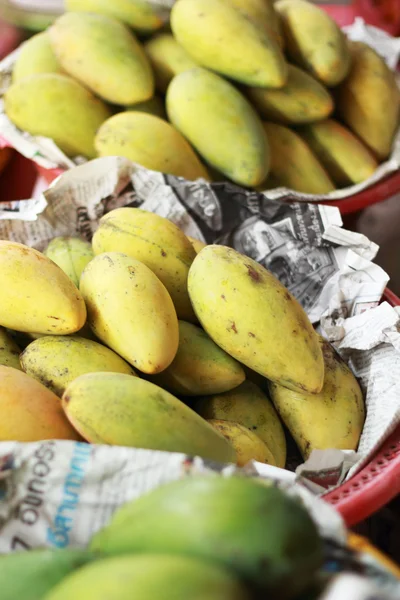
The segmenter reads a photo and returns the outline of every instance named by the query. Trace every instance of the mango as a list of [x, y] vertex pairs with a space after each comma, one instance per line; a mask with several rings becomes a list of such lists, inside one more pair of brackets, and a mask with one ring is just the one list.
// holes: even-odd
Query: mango
[[109, 372], [124, 373], [130, 375], [135, 375], [134, 369], [120, 357], [111, 350], [96, 342], [76, 336], [47, 336], [38, 339], [29, 344], [21, 355], [20, 359], [23, 370], [46, 386], [57, 395], [61, 397], [69, 383], [81, 375], [96, 372]]
[[197, 239], [190, 236], [186, 236], [189, 240], [191, 243], [197, 255], [197, 253], [208, 244], [202, 241]]
[[312, 395], [302, 392], [291, 391], [274, 383], [270, 383], [270, 393], [276, 409], [296, 442], [304, 459], [307, 459], [314, 449], [337, 449], [356, 450], [364, 426], [365, 414], [363, 395], [357, 380], [347, 365], [334, 350], [328, 342], [320, 338], [320, 344], [324, 355], [325, 371], [324, 388], [317, 394]]
[[250, 600], [250, 595], [234, 575], [219, 567], [204, 561], [184, 556], [172, 556], [149, 553], [150, 554], [115, 557], [101, 560], [80, 570], [67, 578], [52, 590], [43, 600], [99, 600], [101, 596], [110, 600], [167, 600]]
[[389, 68], [384, 61], [372, 48], [361, 42], [351, 42], [352, 67], [348, 77], [339, 88], [337, 92], [337, 106], [339, 114], [344, 122], [375, 154], [382, 161], [390, 155], [392, 145], [399, 123], [400, 95], [399, 90], [396, 84], [395, 75]]
[[80, 288], [87, 307], [89, 324], [97, 338], [138, 369], [149, 374], [159, 373], [170, 365], [177, 352], [179, 331], [176, 313], [172, 300], [163, 284], [146, 265], [122, 253], [108, 252], [95, 257], [87, 266], [81, 277]]
[[184, 321], [179, 321], [179, 344], [177, 354], [169, 367], [159, 374], [152, 377], [151, 381], [174, 394], [186, 396], [197, 396], [203, 394], [215, 394], [235, 388], [244, 381], [245, 377], [244, 371], [240, 364], [218, 347], [200, 327]]
[[155, 36], [145, 43], [144, 48], [154, 71], [156, 88], [161, 92], [165, 93], [171, 80], [175, 75], [198, 66], [196, 62], [190, 57], [184, 49], [171, 34], [163, 33]]
[[268, 172], [269, 150], [265, 134], [260, 120], [255, 111], [242, 94], [229, 83], [217, 75], [201, 68], [196, 68], [177, 75], [172, 81], [168, 89], [166, 100], [167, 114], [172, 123], [191, 143], [205, 160], [218, 170], [237, 183], [248, 186], [256, 185], [264, 180]]
[[90, 549], [112, 555], [119, 554], [160, 552], [172, 555], [182, 555], [207, 560], [213, 565], [227, 568], [253, 588], [263, 592], [259, 597], [285, 599], [294, 598], [313, 581], [316, 571], [323, 562], [322, 544], [315, 525], [304, 507], [279, 489], [244, 477], [192, 476], [159, 487], [124, 506], [115, 513], [109, 525], [94, 535]]
[[283, 54], [274, 34], [262, 29], [230, 3], [225, 0], [177, 0], [171, 10], [171, 27], [176, 40], [199, 65], [208, 68], [237, 81], [250, 85], [265, 87], [283, 87], [287, 78], [287, 67]]
[[236, 359], [267, 378], [291, 389], [316, 393], [322, 389], [324, 376], [324, 361], [318, 337], [302, 307], [287, 289], [266, 269], [255, 261], [228, 247], [208, 244], [195, 258], [189, 271], [188, 284], [189, 296], [198, 319], [207, 333], [219, 346]]
[[0, 299], [0, 325], [17, 331], [42, 333], [63, 335], [76, 332], [84, 325], [86, 318], [86, 309], [84, 301], [77, 288], [62, 270], [52, 261], [36, 250], [15, 242], [0, 240], [0, 287], [2, 291]]
[[308, 71], [316, 78], [329, 87], [338, 85], [348, 75], [351, 63], [351, 56], [346, 37], [334, 20], [321, 8], [305, 0], [280, 0], [274, 4], [280, 16], [285, 39], [286, 50], [291, 60]]
[[335, 187], [328, 174], [306, 143], [298, 134], [284, 126], [265, 121], [264, 125], [271, 151], [270, 175], [275, 178], [275, 182], [284, 187], [300, 192], [312, 194], [326, 194], [333, 191]]
[[23, 43], [21, 47], [12, 71], [12, 81], [15, 82], [32, 75], [42, 73], [63, 73], [62, 69], [56, 58], [52, 49], [48, 33], [42, 32], [33, 36]]
[[0, 365], [12, 367], [21, 370], [21, 366], [20, 364], [19, 357], [21, 350], [11, 336], [7, 334], [7, 333], [3, 327], [0, 327]]
[[290, 124], [312, 123], [328, 117], [332, 112], [334, 107], [333, 100], [327, 89], [309, 74], [293, 65], [288, 65], [288, 79], [286, 85], [280, 89], [271, 89], [256, 87], [248, 88], [247, 93], [249, 98], [262, 116], [266, 119], [277, 123]]
[[193, 247], [181, 230], [169, 220], [154, 213], [137, 208], [123, 207], [109, 212], [100, 219], [100, 224], [92, 239], [93, 248], [96, 255], [106, 252], [121, 252], [140, 261], [153, 271], [167, 289], [172, 299], [179, 318], [197, 322], [191, 305], [187, 290], [187, 280], [189, 269], [196, 255]]
[[378, 163], [370, 152], [359, 139], [355, 136], [345, 127], [333, 119], [328, 119], [319, 123], [311, 124], [301, 129], [300, 133], [308, 144], [337, 186], [342, 187], [363, 182], [371, 176], [378, 167]]
[[93, 13], [98, 13], [109, 17], [113, 17], [140, 32], [149, 32], [154, 31], [162, 27], [164, 23], [163, 16], [159, 14], [159, 10], [156, 10], [152, 4], [145, 0], [111, 0], [79, 0], [65, 0], [65, 6], [66, 10], [75, 12], [79, 11]]
[[276, 466], [274, 458], [271, 452], [263, 441], [252, 431], [240, 424], [235, 422], [215, 419], [211, 419], [207, 421], [228, 440], [232, 445], [236, 452], [238, 466], [243, 467], [253, 460], [266, 464]]
[[62, 399], [62, 405], [69, 420], [85, 439], [93, 443], [108, 444], [196, 455], [212, 460], [223, 462], [236, 462], [235, 451], [228, 441], [185, 404], [164, 390], [148, 381], [118, 373], [93, 373], [79, 376], [67, 388]]
[[143, 112], [165, 120], [167, 119], [164, 102], [160, 96], [155, 95], [149, 100], [131, 105], [125, 108], [128, 111], [134, 111]]
[[94, 147], [94, 138], [97, 130], [103, 121], [112, 114], [103, 102], [92, 94], [83, 86], [69, 77], [54, 73], [41, 73], [22, 80], [12, 84], [4, 94], [5, 111], [10, 120], [18, 127], [35, 136], [42, 136], [51, 138], [64, 153], [71, 157], [82, 155], [88, 158], [94, 158], [96, 154]]
[[254, 25], [260, 28], [273, 39], [274, 39], [282, 49], [284, 45], [284, 40], [278, 15], [274, 9], [273, 0], [229, 0], [229, 3], [240, 12], [244, 14], [247, 18], [251, 20]]
[[197, 157], [194, 151], [182, 135], [172, 126], [164, 120], [155, 116], [141, 112], [132, 111], [130, 112], [122, 112], [113, 116], [102, 124], [97, 133], [95, 140], [95, 146], [99, 156], [123, 156], [149, 169], [194, 180], [200, 178], [209, 179], [208, 173]]
[[0, 409], [2, 416], [0, 424], [0, 441], [7, 441], [30, 442], [54, 439], [80, 440], [81, 439], [65, 417], [59, 398], [40, 383], [21, 371], [8, 366], [0, 366]]
[[204, 418], [208, 420], [212, 419], [238, 423], [257, 435], [265, 444], [273, 457], [271, 464], [284, 468], [286, 461], [286, 440], [281, 422], [273, 405], [265, 393], [253, 382], [247, 380], [236, 388], [221, 394], [215, 394], [196, 399], [193, 404], [193, 408]]
[[64, 70], [106, 101], [116, 104], [126, 105], [147, 100], [154, 95], [154, 80], [151, 67], [142, 47], [128, 27], [114, 19], [100, 14], [77, 12], [68, 12], [60, 16], [49, 29], [50, 40], [56, 57]]
[[56, 237], [51, 240], [44, 252], [45, 255], [59, 266], [68, 276], [78, 288], [81, 274], [88, 263], [95, 257], [90, 243], [78, 238], [72, 237]]

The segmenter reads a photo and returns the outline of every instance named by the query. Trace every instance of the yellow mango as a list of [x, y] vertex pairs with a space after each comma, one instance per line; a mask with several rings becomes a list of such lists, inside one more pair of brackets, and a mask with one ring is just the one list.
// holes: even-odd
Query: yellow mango
[[187, 279], [190, 266], [196, 255], [193, 247], [181, 230], [172, 222], [162, 216], [137, 208], [123, 207], [109, 212], [101, 218], [99, 226], [92, 239], [93, 248], [96, 255], [106, 252], [121, 252], [140, 261], [153, 271], [166, 288], [172, 299], [179, 318], [191, 321], [196, 321], [187, 290]]
[[21, 351], [17, 344], [12, 338], [4, 329], [5, 328], [0, 327], [0, 365], [11, 367], [21, 370], [21, 367], [19, 357]]
[[262, 116], [267, 119], [278, 123], [291, 124], [311, 123], [328, 117], [332, 112], [334, 107], [333, 100], [327, 89], [309, 74], [293, 65], [288, 65], [288, 79], [286, 85], [279, 89], [271, 89], [256, 87], [249, 88], [247, 92], [249, 98]]
[[271, 38], [275, 40], [280, 47], [283, 48], [284, 42], [279, 18], [274, 8], [273, 0], [227, 0], [232, 6], [242, 13], [256, 25], [266, 32]]
[[206, 161], [233, 181], [242, 185], [251, 186], [261, 183], [268, 173], [269, 151], [265, 133], [258, 115], [242, 94], [229, 83], [217, 75], [201, 68], [196, 68], [177, 75], [172, 81], [168, 89], [166, 101], [167, 111], [170, 121], [187, 138]]
[[86, 266], [94, 256], [91, 244], [79, 238], [69, 237], [55, 237], [48, 245], [43, 254], [57, 264], [69, 277], [78, 288], [81, 274]]
[[346, 37], [334, 20], [321, 8], [312, 3], [305, 0], [279, 0], [275, 5], [275, 9], [279, 12], [285, 39], [285, 47], [290, 59], [308, 71], [323, 83], [329, 87], [337, 85], [347, 76], [351, 63], [351, 56]]
[[47, 32], [42, 32], [33, 36], [22, 45], [13, 68], [12, 75], [12, 81], [15, 82], [32, 75], [42, 73], [63, 73], [62, 69], [55, 56], [51, 46], [49, 37]]
[[28, 345], [20, 357], [22, 368], [25, 372], [39, 381], [57, 395], [61, 397], [69, 383], [81, 375], [96, 372], [114, 372], [135, 375], [133, 368], [110, 349], [96, 342], [77, 336], [47, 336], [37, 339]]
[[100, 14], [77, 12], [68, 12], [60, 16], [49, 29], [50, 40], [55, 54], [63, 69], [103, 99], [112, 103], [126, 105], [147, 100], [154, 95], [154, 80], [151, 67], [142, 47], [133, 34], [124, 24], [112, 18]]
[[275, 38], [261, 28], [229, 2], [225, 0], [176, 0], [171, 12], [171, 26], [175, 39], [199, 65], [209, 68], [230, 78], [246, 84], [264, 87], [280, 87], [285, 84], [287, 76], [287, 66], [280, 47]]
[[215, 394], [196, 399], [193, 405], [194, 409], [206, 420], [214, 419], [238, 423], [256, 434], [266, 445], [273, 457], [271, 464], [284, 468], [286, 461], [286, 441], [283, 428], [275, 408], [265, 393], [253, 382], [247, 380], [236, 388], [221, 394]]
[[102, 124], [97, 133], [95, 140], [95, 146], [99, 156], [123, 156], [149, 169], [194, 180], [200, 178], [209, 179], [208, 173], [185, 138], [174, 127], [164, 120], [152, 115], [141, 112], [132, 111], [130, 112], [122, 112], [113, 116]]
[[154, 31], [162, 27], [164, 23], [163, 16], [159, 14], [159, 10], [156, 10], [152, 4], [145, 0], [65, 0], [65, 6], [66, 10], [75, 12], [79, 11], [93, 13], [97, 13], [115, 18], [136, 30], [140, 32], [149, 32]]
[[189, 271], [188, 284], [189, 295], [196, 314], [202, 326], [212, 339], [229, 354], [258, 373], [291, 389], [317, 393], [322, 389], [324, 373], [324, 362], [317, 335], [302, 307], [284, 286], [267, 270], [254, 260], [228, 247], [208, 244], [195, 258]]
[[84, 325], [86, 318], [86, 309], [84, 301], [80, 292], [64, 272], [52, 261], [36, 250], [15, 242], [0, 240], [0, 289], [2, 290], [0, 298], [0, 325], [17, 331], [56, 334], [63, 335], [76, 332]]
[[151, 381], [172, 393], [185, 396], [197, 396], [203, 394], [216, 394], [235, 388], [245, 380], [245, 374], [240, 364], [216, 345], [200, 327], [184, 321], [179, 321], [179, 344], [177, 354], [169, 367], [157, 375], [151, 377]]
[[4, 97], [6, 114], [16, 126], [35, 136], [44, 136], [53, 139], [63, 152], [69, 156], [74, 157], [80, 155], [89, 158], [94, 158], [96, 154], [94, 147], [94, 138], [97, 130], [103, 121], [112, 114], [103, 102], [92, 94], [83, 86], [69, 77], [54, 73], [42, 73], [21, 80], [11, 85], [6, 92]]
[[145, 43], [144, 48], [152, 66], [154, 71], [156, 87], [160, 92], [165, 93], [171, 80], [177, 74], [198, 66], [196, 62], [190, 57], [184, 49], [171, 34], [163, 33], [155, 36]]
[[396, 84], [395, 75], [389, 68], [384, 61], [372, 48], [361, 42], [353, 42], [351, 46], [352, 58], [352, 67], [348, 77], [339, 88], [337, 94], [337, 105], [339, 114], [344, 122], [375, 154], [382, 161], [389, 156], [396, 131], [399, 124], [400, 98], [399, 90]]
[[323, 388], [319, 393], [314, 395], [291, 391], [276, 384], [270, 383], [270, 393], [276, 409], [296, 442], [305, 460], [314, 449], [339, 449], [356, 450], [358, 445], [364, 424], [365, 414], [363, 395], [358, 382], [349, 368], [334, 350], [328, 342], [320, 338], [320, 344], [323, 351], [325, 367], [325, 376]]
[[236, 452], [238, 466], [243, 467], [252, 460], [276, 466], [274, 458], [271, 452], [263, 441], [252, 431], [238, 423], [216, 419], [211, 419], [207, 421], [211, 425], [225, 437], [232, 445]]
[[108, 444], [197, 455], [213, 460], [224, 462], [235, 462], [235, 451], [225, 438], [217, 432], [192, 410], [172, 395], [150, 382], [123, 374], [109, 373], [91, 373], [77, 378], [68, 387], [63, 396], [62, 403], [68, 418], [85, 439], [93, 443]]
[[186, 236], [189, 240], [191, 243], [197, 255], [197, 253], [203, 248], [207, 245], [206, 243], [194, 238], [190, 236]]
[[311, 124], [299, 131], [337, 186], [342, 187], [362, 182], [367, 179], [374, 173], [379, 165], [371, 153], [358, 138], [342, 125], [333, 119], [329, 119], [318, 123]]
[[0, 366], [0, 411], [2, 415], [0, 422], [0, 441], [32, 442], [53, 439], [81, 440], [80, 436], [72, 427], [66, 418], [59, 398], [40, 383], [21, 371], [8, 366]]
[[274, 177], [275, 184], [279, 182], [279, 185], [300, 192], [314, 194], [325, 194], [333, 191], [335, 187], [328, 174], [306, 143], [298, 134], [284, 126], [265, 121], [264, 125], [271, 151], [270, 175]]
[[178, 348], [178, 338], [179, 334], [177, 317], [171, 298], [163, 284], [146, 265], [122, 253], [108, 252], [95, 257], [88, 265], [82, 275], [80, 285], [81, 292], [87, 305], [89, 325], [100, 340], [138, 369], [149, 374], [157, 373], [167, 368], [175, 356]]
[[165, 120], [167, 119], [165, 108], [164, 101], [160, 96], [155, 95], [150, 99], [146, 101], [131, 105], [127, 106], [126, 109], [128, 111], [135, 111], [147, 113]]

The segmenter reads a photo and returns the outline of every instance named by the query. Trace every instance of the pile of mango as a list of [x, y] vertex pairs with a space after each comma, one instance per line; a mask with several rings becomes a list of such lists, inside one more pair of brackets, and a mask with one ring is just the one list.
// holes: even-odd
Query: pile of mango
[[56, 438], [184, 453], [242, 466], [252, 459], [280, 467], [286, 466], [285, 424], [305, 459], [313, 449], [333, 448], [356, 449], [365, 420], [363, 394], [352, 372], [326, 341], [317, 334], [300, 304], [271, 273], [255, 261], [227, 246], [209, 245], [188, 238], [174, 223], [158, 215], [137, 208], [123, 207], [103, 215], [91, 244], [78, 238], [54, 238], [43, 253], [13, 241], [0, 241], [0, 337], [0, 440], [33, 441]]
[[229, 180], [246, 187], [262, 190], [283, 186], [305, 193], [322, 194], [366, 180], [389, 155], [399, 121], [400, 98], [394, 75], [374, 50], [360, 42], [350, 42], [336, 24], [322, 9], [304, 0], [180, 0], [174, 3], [168, 24], [164, 23], [150, 4], [142, 0], [66, 0], [67, 11], [46, 32], [38, 34], [25, 43], [14, 67], [11, 86], [5, 95], [5, 111], [13, 123], [30, 134], [50, 137], [70, 157], [123, 156], [147, 168], [193, 180], [199, 178], [214, 181]]

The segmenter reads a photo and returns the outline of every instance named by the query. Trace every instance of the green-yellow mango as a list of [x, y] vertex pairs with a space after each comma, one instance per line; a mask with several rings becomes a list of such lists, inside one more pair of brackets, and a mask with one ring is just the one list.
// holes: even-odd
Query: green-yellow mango
[[170, 366], [161, 373], [152, 377], [151, 381], [175, 394], [186, 396], [196, 396], [204, 394], [216, 394], [235, 388], [245, 380], [245, 374], [240, 364], [216, 345], [200, 327], [184, 321], [179, 321], [179, 344], [177, 353]]
[[275, 5], [275, 9], [279, 12], [285, 38], [286, 51], [292, 61], [300, 65], [323, 83], [329, 87], [338, 85], [348, 74], [351, 63], [351, 56], [346, 37], [334, 20], [321, 8], [312, 3], [305, 0], [279, 0]]
[[188, 284], [189, 295], [196, 314], [202, 326], [214, 341], [229, 354], [258, 373], [291, 389], [316, 393], [322, 389], [324, 374], [324, 361], [318, 337], [302, 307], [287, 289], [266, 269], [254, 260], [228, 247], [208, 244], [195, 258], [189, 271]]
[[98, 339], [104, 343], [138, 369], [149, 374], [157, 373], [168, 367], [177, 353], [179, 332], [176, 312], [171, 298], [163, 284], [153, 272], [143, 263], [122, 253], [108, 252], [95, 257], [88, 265], [81, 276], [80, 289], [86, 303], [88, 314], [88, 322]]
[[97, 133], [95, 140], [95, 146], [99, 156], [123, 156], [149, 169], [194, 180], [200, 178], [209, 179], [208, 173], [185, 138], [171, 124], [160, 118], [143, 112], [129, 111], [116, 114], [102, 124]]
[[76, 12], [68, 12], [59, 17], [49, 29], [50, 40], [55, 54], [63, 69], [103, 99], [114, 104], [126, 105], [147, 100], [154, 95], [154, 80], [151, 67], [142, 47], [133, 34], [124, 24], [112, 18], [99, 14]]
[[155, 95], [150, 99], [146, 101], [131, 105], [126, 107], [126, 111], [135, 111], [147, 113], [160, 118], [166, 120], [167, 118], [164, 101], [160, 96]]
[[393, 142], [399, 123], [400, 101], [400, 93], [396, 83], [395, 73], [389, 69], [384, 60], [369, 46], [361, 42], [351, 42], [352, 67], [349, 75], [337, 91], [337, 105], [339, 114], [344, 122], [376, 155], [381, 161], [389, 156]]
[[236, 388], [221, 394], [216, 394], [197, 399], [192, 406], [205, 419], [215, 419], [238, 423], [256, 434], [264, 442], [274, 458], [275, 464], [279, 467], [284, 468], [286, 461], [286, 440], [282, 425], [273, 404], [257, 385], [250, 381], [245, 381]]
[[66, 274], [52, 261], [36, 250], [15, 242], [0, 240], [0, 289], [2, 290], [0, 298], [0, 325], [17, 331], [64, 335], [77, 332], [84, 324], [86, 320], [86, 308], [82, 295]]
[[207, 422], [223, 435], [232, 445], [236, 452], [238, 466], [243, 467], [252, 460], [271, 465], [276, 467], [276, 462], [271, 452], [267, 446], [255, 432], [236, 422], [217, 419], [209, 419]]
[[274, 177], [275, 183], [279, 182], [279, 185], [300, 192], [312, 194], [325, 194], [334, 190], [335, 186], [322, 165], [305, 142], [298, 134], [284, 126], [265, 121], [264, 125], [271, 151], [270, 176]]
[[13, 68], [12, 75], [12, 81], [15, 82], [32, 75], [42, 73], [61, 73], [63, 72], [55, 56], [51, 46], [49, 37], [47, 32], [42, 32], [35, 35], [29, 39], [22, 45]]
[[371, 153], [358, 138], [345, 127], [333, 119], [329, 119], [306, 126], [299, 131], [337, 186], [341, 187], [362, 182], [370, 177], [378, 167], [378, 163]]
[[189, 269], [196, 255], [195, 251], [191, 243], [177, 226], [169, 220], [154, 213], [137, 208], [123, 207], [109, 212], [100, 219], [100, 224], [92, 239], [93, 248], [96, 255], [106, 252], [121, 252], [142, 262], [155, 273], [170, 294], [179, 318], [197, 322], [191, 305], [187, 290], [187, 280]]
[[0, 327], [0, 365], [11, 367], [17, 369], [22, 370], [21, 367], [19, 357], [21, 350], [11, 336], [9, 336], [3, 327]]
[[257, 185], [263, 181], [268, 173], [269, 151], [267, 140], [260, 119], [253, 108], [244, 97], [234, 86], [217, 75], [201, 68], [195, 68], [175, 76], [168, 89], [166, 101], [167, 111], [170, 121], [192, 144], [205, 160], [236, 183], [248, 186]]
[[63, 396], [62, 403], [69, 420], [85, 439], [93, 443], [107, 444], [173, 452], [180, 452], [222, 462], [236, 462], [235, 451], [228, 441], [185, 404], [161, 388], [147, 381], [127, 375], [112, 373], [93, 373], [80, 376], [69, 385]]
[[280, 89], [271, 89], [256, 87], [249, 88], [248, 96], [261, 115], [268, 120], [285, 124], [292, 124], [309, 123], [327, 118], [332, 112], [334, 107], [333, 100], [326, 88], [310, 75], [304, 71], [292, 65], [288, 65], [288, 79], [286, 85]]
[[68, 385], [79, 376], [87, 373], [100, 372], [114, 372], [135, 375], [133, 368], [110, 349], [96, 342], [77, 336], [48, 336], [37, 339], [28, 345], [20, 357], [22, 368], [25, 372], [39, 381], [57, 395], [61, 397]]
[[11, 85], [4, 97], [6, 114], [16, 126], [32, 135], [50, 137], [66, 155], [73, 157], [80, 155], [89, 158], [94, 158], [96, 154], [94, 147], [95, 134], [101, 123], [112, 114], [105, 104], [82, 85], [68, 76], [54, 73], [42, 73], [21, 80]]
[[65, 10], [77, 12], [79, 11], [93, 13], [97, 13], [116, 18], [139, 32], [149, 32], [154, 31], [162, 27], [164, 23], [164, 19], [150, 2], [142, 0], [65, 0]]
[[78, 288], [81, 274], [86, 266], [94, 256], [91, 244], [79, 238], [71, 237], [55, 237], [48, 245], [44, 254], [54, 262], [65, 272]]
[[284, 41], [281, 29], [279, 18], [274, 8], [273, 0], [227, 0], [231, 5], [242, 13], [254, 23], [258, 27], [259, 27], [278, 43], [280, 47], [284, 47]]
[[255, 24], [249, 17], [225, 0], [177, 0], [171, 11], [171, 28], [177, 41], [199, 65], [209, 68], [237, 81], [250, 85], [265, 87], [280, 87], [285, 84], [287, 77], [287, 66], [280, 47], [275, 37]]
[[155, 36], [145, 43], [144, 47], [154, 71], [156, 86], [160, 92], [165, 93], [171, 80], [177, 74], [198, 66], [196, 62], [190, 57], [184, 49], [171, 34], [163, 33]]
[[276, 384], [270, 383], [270, 393], [276, 408], [281, 417], [297, 444], [305, 460], [314, 449], [339, 449], [356, 450], [364, 426], [365, 414], [363, 395], [357, 380], [347, 365], [334, 350], [328, 342], [320, 338], [320, 343], [323, 351], [325, 366], [325, 376], [324, 385], [320, 393], [312, 395], [286, 389]]

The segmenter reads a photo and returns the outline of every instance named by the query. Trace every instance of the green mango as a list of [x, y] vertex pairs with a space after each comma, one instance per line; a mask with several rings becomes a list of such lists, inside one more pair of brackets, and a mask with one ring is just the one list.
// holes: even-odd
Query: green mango
[[22, 45], [19, 53], [13, 68], [12, 77], [12, 81], [15, 82], [32, 75], [42, 73], [64, 73], [56, 58], [52, 49], [48, 33], [43, 32], [35, 35], [29, 39]]
[[70, 278], [78, 288], [81, 274], [89, 262], [95, 257], [90, 243], [79, 238], [71, 237], [55, 237], [49, 244], [44, 252], [44, 254], [59, 266]]

